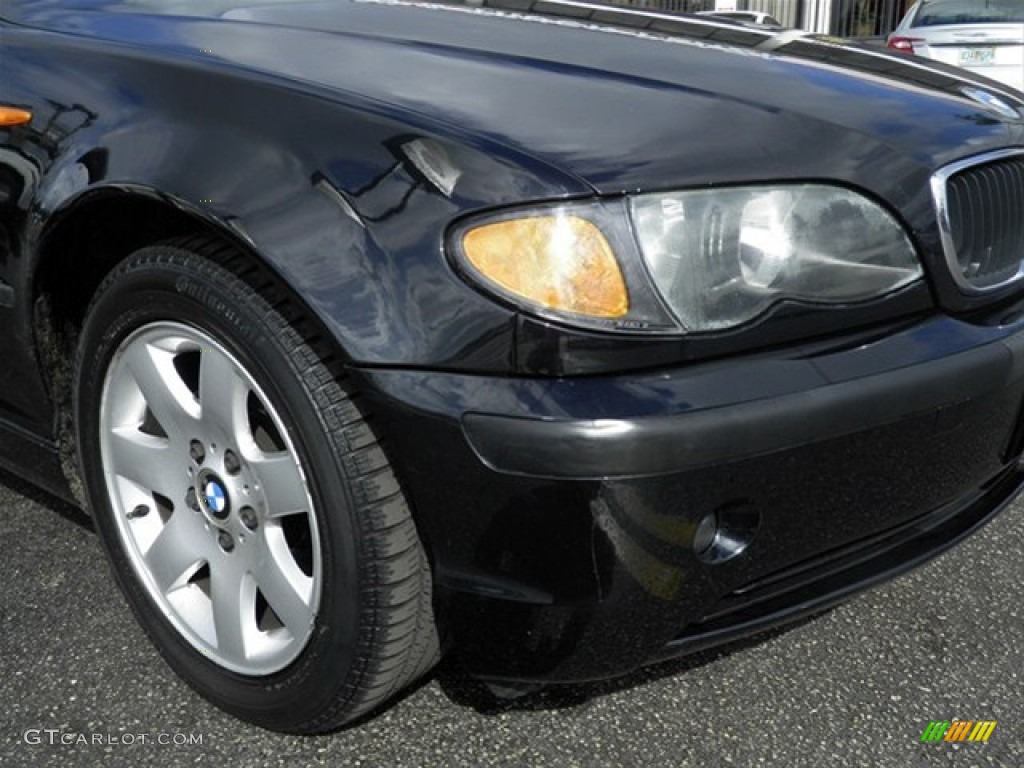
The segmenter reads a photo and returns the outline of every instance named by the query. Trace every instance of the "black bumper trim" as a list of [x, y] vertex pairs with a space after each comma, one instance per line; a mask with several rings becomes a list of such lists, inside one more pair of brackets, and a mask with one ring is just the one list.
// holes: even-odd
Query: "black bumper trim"
[[470, 412], [461, 419], [466, 437], [478, 457], [493, 470], [508, 474], [550, 478], [587, 478], [632, 477], [678, 472], [751, 457], [851, 434], [973, 399], [1004, 388], [1024, 378], [1024, 333], [941, 359], [793, 393], [721, 407], [664, 416], [623, 419], [549, 421]]

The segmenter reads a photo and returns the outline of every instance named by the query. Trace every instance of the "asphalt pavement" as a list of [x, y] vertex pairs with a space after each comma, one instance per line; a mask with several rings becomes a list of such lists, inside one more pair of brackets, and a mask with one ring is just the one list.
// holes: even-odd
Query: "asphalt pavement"
[[[647, 670], [624, 681], [541, 694], [506, 709], [490, 707], [454, 670], [445, 669], [375, 719], [323, 738], [284, 736], [246, 725], [209, 706], [170, 672], [139, 629], [112, 582], [98, 541], [85, 516], [29, 489], [8, 475], [0, 475], [0, 694], [0, 766], [312, 766], [581, 766], [810, 767], [1024, 766], [1024, 612], [1020, 600], [1024, 571], [1024, 504], [1016, 503], [974, 538], [929, 565], [809, 622], [716, 652]], [[921, 742], [929, 721], [988, 720], [998, 723], [986, 743]]]

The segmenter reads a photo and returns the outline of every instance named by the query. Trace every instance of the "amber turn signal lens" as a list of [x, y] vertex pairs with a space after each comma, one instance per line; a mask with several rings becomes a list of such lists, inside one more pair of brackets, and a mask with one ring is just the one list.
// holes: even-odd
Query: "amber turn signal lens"
[[569, 215], [527, 217], [486, 224], [464, 233], [462, 245], [466, 259], [479, 274], [506, 291], [544, 308], [601, 318], [623, 317], [629, 311], [629, 299], [624, 279], [611, 247], [599, 228], [588, 220]]
[[31, 112], [23, 109], [11, 107], [0, 106], [0, 126], [10, 126], [26, 124], [30, 122], [32, 117]]

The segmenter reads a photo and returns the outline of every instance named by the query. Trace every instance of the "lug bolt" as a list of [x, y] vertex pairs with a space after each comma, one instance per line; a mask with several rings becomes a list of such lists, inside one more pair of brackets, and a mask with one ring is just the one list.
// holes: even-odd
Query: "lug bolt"
[[237, 455], [231, 450], [229, 449], [225, 451], [224, 458], [224, 463], [225, 471], [230, 475], [234, 475], [238, 474], [241, 468], [241, 463]]
[[197, 464], [202, 464], [205, 458], [205, 450], [202, 443], [200, 441], [193, 439], [190, 443], [190, 455], [193, 461]]
[[194, 487], [189, 487], [189, 488], [186, 494], [185, 502], [188, 507], [195, 511], [200, 511], [200, 506], [199, 501]]
[[234, 540], [228, 532], [222, 530], [218, 532], [217, 540], [219, 545], [224, 552], [229, 553], [234, 550], [235, 544]]
[[258, 518], [254, 509], [249, 506], [243, 506], [239, 512], [239, 516], [244, 526], [251, 531], [255, 531], [258, 526]]
[[126, 517], [131, 520], [137, 519], [147, 516], [150, 510], [148, 506], [143, 504], [139, 504], [134, 509], [127, 513]]

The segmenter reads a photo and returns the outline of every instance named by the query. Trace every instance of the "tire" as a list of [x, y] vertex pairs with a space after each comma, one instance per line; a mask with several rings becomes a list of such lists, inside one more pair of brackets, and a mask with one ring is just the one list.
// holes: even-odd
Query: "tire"
[[84, 321], [75, 363], [74, 400], [77, 452], [90, 506], [117, 581], [137, 617], [169, 665], [203, 696], [237, 717], [274, 730], [306, 733], [332, 730], [370, 712], [435, 665], [440, 651], [432, 612], [430, 569], [405, 498], [357, 394], [346, 383], [337, 360], [314, 351], [315, 339], [298, 320], [286, 321], [290, 305], [236, 253], [219, 244], [195, 238], [143, 248], [113, 269], [97, 291]]

